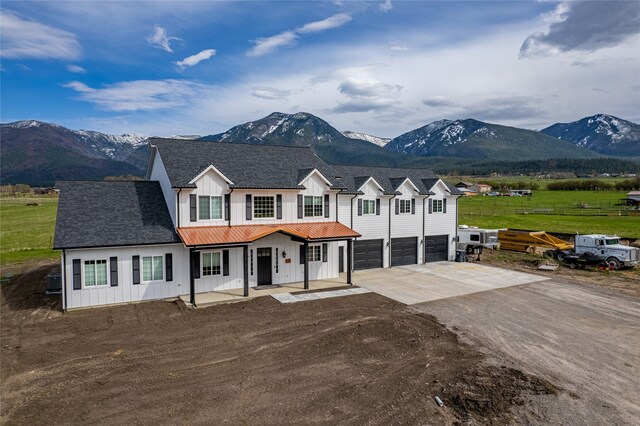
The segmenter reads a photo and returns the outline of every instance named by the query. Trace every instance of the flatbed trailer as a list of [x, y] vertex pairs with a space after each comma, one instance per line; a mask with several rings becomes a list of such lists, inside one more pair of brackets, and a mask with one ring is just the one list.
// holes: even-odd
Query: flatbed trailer
[[549, 234], [544, 231], [534, 231], [514, 229], [507, 229], [505, 230], [499, 230], [498, 235], [501, 249], [506, 250], [530, 253], [535, 253], [541, 250], [555, 249], [558, 250], [569, 250], [573, 249], [573, 245]]

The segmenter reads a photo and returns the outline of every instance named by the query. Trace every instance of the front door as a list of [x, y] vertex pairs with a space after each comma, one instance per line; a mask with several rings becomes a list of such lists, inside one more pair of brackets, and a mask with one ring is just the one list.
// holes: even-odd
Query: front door
[[341, 246], [339, 248], [339, 273], [343, 273], [344, 271], [344, 248], [345, 247]]
[[272, 248], [257, 248], [257, 285], [268, 285], [272, 284]]

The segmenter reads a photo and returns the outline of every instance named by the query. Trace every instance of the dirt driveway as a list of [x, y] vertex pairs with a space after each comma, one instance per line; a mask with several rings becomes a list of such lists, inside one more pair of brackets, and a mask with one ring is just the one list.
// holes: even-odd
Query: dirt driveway
[[640, 416], [640, 299], [590, 286], [554, 280], [478, 293], [411, 306], [417, 312], [433, 315], [468, 342], [472, 343], [497, 360], [560, 385], [567, 391], [552, 397], [538, 397], [522, 417], [535, 423], [580, 424], [639, 424]]
[[[282, 305], [269, 296], [243, 302], [192, 310], [177, 302], [154, 302], [91, 309], [63, 314], [56, 310], [55, 302], [43, 296], [44, 279], [51, 268], [39, 267], [2, 286], [1, 320], [0, 401], [2, 424], [302, 424], [510, 424], [517, 421], [512, 409], [521, 406], [523, 411], [540, 395], [557, 393], [557, 389], [549, 383], [490, 360], [472, 346], [459, 342], [457, 336], [427, 314], [412, 312], [404, 305], [373, 293]], [[436, 407], [433, 396], [443, 397], [445, 407]]]

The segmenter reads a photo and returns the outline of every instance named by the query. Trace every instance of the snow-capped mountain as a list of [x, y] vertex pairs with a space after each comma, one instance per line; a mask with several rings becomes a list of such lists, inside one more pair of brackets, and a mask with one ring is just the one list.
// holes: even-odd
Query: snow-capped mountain
[[593, 116], [583, 118], [577, 121], [569, 123], [558, 123], [544, 129], [541, 132], [559, 139], [571, 142], [578, 146], [611, 156], [640, 156], [640, 125], [629, 121], [605, 114], [598, 114]]
[[369, 142], [378, 146], [383, 147], [387, 145], [391, 140], [390, 138], [383, 138], [363, 133], [356, 132], [352, 131], [343, 131], [342, 134], [347, 137], [353, 139], [363, 140]]
[[58, 179], [101, 179], [108, 175], [141, 174], [146, 166], [148, 151], [145, 137], [133, 134], [113, 135], [92, 131], [68, 129], [60, 125], [33, 120], [25, 120], [0, 125], [2, 143], [0, 147], [3, 162], [2, 171], [2, 180], [6, 182], [18, 182], [36, 185], [51, 185]]
[[598, 156], [592, 152], [534, 131], [486, 123], [472, 119], [463, 120], [439, 120], [395, 138], [386, 145], [385, 149], [406, 154], [433, 157], [452, 157], [510, 161], [517, 160], [556, 158], [585, 158]]

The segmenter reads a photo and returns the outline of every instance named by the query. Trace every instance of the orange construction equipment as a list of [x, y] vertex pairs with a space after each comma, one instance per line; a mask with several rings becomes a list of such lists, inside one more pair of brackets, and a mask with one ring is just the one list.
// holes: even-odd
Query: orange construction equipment
[[499, 230], [498, 237], [501, 249], [514, 251], [534, 253], [538, 251], [537, 249], [550, 249], [569, 250], [573, 249], [573, 245], [565, 241], [548, 234], [544, 231], [533, 231], [513, 229]]

